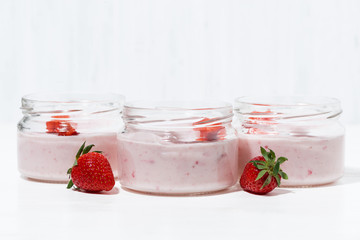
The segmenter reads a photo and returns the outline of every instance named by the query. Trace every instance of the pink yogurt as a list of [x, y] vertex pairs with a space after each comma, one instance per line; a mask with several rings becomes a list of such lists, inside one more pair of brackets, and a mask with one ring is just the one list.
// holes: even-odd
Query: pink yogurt
[[40, 133], [26, 133], [18, 132], [18, 168], [22, 175], [26, 177], [45, 181], [58, 182], [65, 182], [69, 180], [67, 173], [67, 170], [73, 165], [77, 151], [85, 140], [87, 145], [93, 144], [96, 146], [91, 150], [101, 150], [110, 162], [115, 178], [117, 175], [117, 141], [115, 133], [103, 134], [88, 134], [80, 133], [79, 135], [71, 136], [60, 136], [52, 134]]
[[[238, 140], [236, 139], [208, 142], [186, 143], [174, 143], [161, 141], [154, 135], [145, 137], [144, 133], [136, 133], [134, 134], [119, 135], [118, 140], [119, 147], [118, 147], [120, 166], [120, 181], [122, 186], [131, 189], [139, 191], [163, 194], [179, 194], [200, 193], [216, 191], [228, 188], [236, 183], [238, 179], [238, 163], [237, 159], [238, 149]], [[141, 139], [147, 139], [142, 142]]]
[[316, 137], [302, 136], [296, 137], [292, 136], [290, 137], [275, 135], [240, 134], [239, 139], [239, 166], [241, 173], [247, 162], [253, 158], [260, 155], [260, 146], [269, 148], [273, 150], [277, 157], [283, 156], [289, 159], [281, 165], [282, 170], [287, 173], [289, 180], [281, 180], [281, 186], [303, 186], [318, 185], [332, 182], [338, 179], [343, 175], [344, 167], [344, 136], [326, 137]]

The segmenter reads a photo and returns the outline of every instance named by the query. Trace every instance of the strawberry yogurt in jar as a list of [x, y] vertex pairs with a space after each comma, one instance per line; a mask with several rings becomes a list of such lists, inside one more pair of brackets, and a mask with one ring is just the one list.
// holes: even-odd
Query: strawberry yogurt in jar
[[26, 95], [22, 99], [22, 107], [23, 117], [18, 124], [18, 168], [21, 174], [27, 178], [50, 182], [67, 182], [69, 179], [66, 171], [73, 165], [77, 151], [85, 140], [87, 145], [94, 144], [93, 150], [101, 150], [109, 161], [114, 172], [115, 177], [118, 175], [117, 170], [117, 133], [123, 129], [123, 123], [121, 115], [124, 99], [121, 95], [113, 94], [85, 94], [55, 93], [53, 94], [42, 93]]
[[118, 150], [120, 173], [120, 182], [123, 187], [132, 190], [155, 194], [176, 195], [200, 194], [222, 190], [234, 185], [238, 179], [238, 163], [237, 159], [238, 149], [238, 141], [234, 130], [231, 125], [233, 115], [231, 104], [217, 102], [213, 103], [159, 102], [133, 102], [125, 105], [124, 110], [125, 131], [118, 135]]
[[340, 178], [343, 174], [344, 168], [344, 129], [338, 120], [342, 111], [340, 103], [337, 99], [321, 97], [240, 97], [235, 100], [234, 110], [237, 118], [235, 125], [238, 131], [239, 141], [239, 168], [241, 173], [249, 160], [259, 155], [260, 146], [273, 150], [277, 155], [286, 157], [289, 160], [282, 164], [282, 168], [287, 174], [289, 179], [282, 182], [282, 186], [287, 186], [302, 187], [325, 184], [333, 182]]

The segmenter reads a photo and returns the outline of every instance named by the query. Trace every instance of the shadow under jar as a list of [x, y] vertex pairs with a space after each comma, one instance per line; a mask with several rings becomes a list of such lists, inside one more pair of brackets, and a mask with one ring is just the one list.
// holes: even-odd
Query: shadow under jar
[[51, 182], [64, 182], [68, 181], [67, 170], [73, 165], [77, 151], [85, 140], [87, 145], [93, 144], [96, 146], [91, 150], [98, 150], [102, 151], [109, 161], [116, 178], [117, 176], [117, 133], [123, 129], [124, 125], [121, 116], [124, 99], [121, 95], [113, 94], [79, 94], [59, 93], [49, 94], [42, 93], [27, 95], [22, 98], [22, 107], [23, 117], [18, 124], [18, 168], [21, 174], [27, 178]]
[[133, 102], [124, 106], [124, 113], [125, 131], [118, 135], [118, 154], [120, 162], [120, 183], [124, 188], [149, 193], [164, 195], [180, 195], [199, 194], [223, 190], [235, 184], [238, 178], [238, 163], [237, 159], [238, 141], [231, 124], [233, 115], [231, 104], [223, 103], [150, 102]]
[[282, 181], [282, 186], [294, 186], [300, 187], [325, 184], [333, 182], [340, 178], [343, 174], [344, 168], [344, 127], [338, 122], [339, 117], [342, 112], [340, 103], [337, 99], [321, 97], [240, 97], [235, 100], [234, 110], [237, 118], [235, 125], [238, 131], [239, 139], [239, 165], [240, 173], [242, 172], [247, 162], [254, 157], [260, 155], [260, 146], [274, 150], [277, 157], [284, 156], [289, 160], [282, 164], [282, 168], [287, 174], [290, 179]]

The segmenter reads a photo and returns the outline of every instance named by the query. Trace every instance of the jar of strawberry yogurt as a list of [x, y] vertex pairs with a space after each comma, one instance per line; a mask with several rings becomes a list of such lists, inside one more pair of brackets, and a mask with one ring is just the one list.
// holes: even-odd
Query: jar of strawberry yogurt
[[27, 178], [51, 182], [68, 182], [67, 170], [73, 165], [76, 153], [85, 140], [87, 144], [95, 144], [94, 150], [101, 150], [109, 161], [114, 172], [115, 178], [117, 175], [117, 133], [122, 130], [124, 125], [121, 116], [124, 100], [121, 95], [113, 94], [80, 94], [58, 93], [51, 94], [45, 93], [27, 95], [22, 98], [22, 107], [23, 117], [18, 124], [18, 168], [21, 174]]
[[342, 112], [341, 106], [339, 100], [333, 98], [317, 97], [240, 97], [235, 100], [234, 110], [237, 118], [235, 125], [238, 131], [239, 139], [239, 165], [240, 173], [243, 171], [245, 164], [254, 157], [260, 155], [260, 146], [273, 150], [277, 156], [284, 156], [289, 160], [282, 164], [282, 168], [287, 174], [289, 179], [282, 182], [282, 186], [309, 186], [325, 184], [333, 182], [340, 178], [343, 174], [344, 168], [344, 128], [339, 121], [339, 117]]
[[118, 144], [120, 175], [120, 182], [123, 187], [133, 190], [155, 194], [176, 195], [201, 194], [225, 189], [235, 184], [238, 179], [238, 163], [237, 159], [238, 149], [238, 141], [231, 124], [233, 115], [231, 104], [214, 102], [202, 103], [170, 102], [133, 102], [125, 105], [124, 112], [125, 131], [118, 135]]

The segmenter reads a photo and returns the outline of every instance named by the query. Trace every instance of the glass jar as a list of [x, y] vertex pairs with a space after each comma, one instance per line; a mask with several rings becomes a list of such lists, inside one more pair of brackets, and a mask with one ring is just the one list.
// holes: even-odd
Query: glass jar
[[51, 94], [42, 93], [27, 95], [22, 98], [22, 107], [23, 117], [18, 124], [18, 168], [21, 174], [27, 178], [53, 182], [64, 182], [68, 181], [67, 170], [73, 165], [77, 151], [85, 140], [87, 145], [94, 144], [93, 150], [101, 150], [109, 161], [114, 172], [115, 178], [117, 175], [117, 141], [116, 137], [117, 133], [123, 129], [123, 122], [121, 118], [121, 113], [124, 99], [122, 96], [114, 94], [77, 94], [59, 93]]
[[231, 124], [233, 115], [231, 104], [221, 103], [151, 102], [133, 102], [125, 105], [124, 112], [125, 131], [118, 135], [118, 146], [121, 173], [120, 174], [120, 182], [123, 187], [138, 191], [157, 194], [176, 195], [197, 194], [222, 190], [234, 185], [238, 179], [238, 163], [237, 159], [238, 143], [237, 138]]
[[274, 150], [277, 157], [283, 156], [289, 158], [281, 167], [287, 174], [290, 179], [281, 181], [282, 186], [308, 186], [326, 184], [337, 180], [343, 175], [344, 167], [344, 128], [338, 121], [339, 117], [342, 112], [340, 103], [337, 99], [320, 97], [240, 97], [235, 100], [234, 110], [238, 121], [235, 125], [238, 131], [239, 139], [239, 165], [240, 173], [242, 172], [246, 163], [254, 157], [260, 155], [260, 146]]

